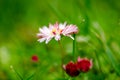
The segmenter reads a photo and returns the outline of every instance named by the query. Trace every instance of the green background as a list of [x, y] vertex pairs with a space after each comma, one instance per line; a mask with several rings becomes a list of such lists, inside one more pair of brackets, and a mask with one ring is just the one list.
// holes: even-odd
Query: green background
[[[82, 73], [78, 76], [73, 79], [78, 80], [120, 80], [120, 44], [120, 1], [118, 0], [42, 0], [0, 0], [0, 80], [18, 80], [20, 79], [13, 70], [9, 69], [11, 64], [17, 72], [25, 79], [23, 80], [67, 80], [70, 78], [69, 77], [66, 73], [64, 79], [61, 75], [61, 66], [60, 68], [61, 60], [61, 55], [62, 51], [59, 46], [58, 42], [53, 39], [47, 45], [44, 43], [38, 43], [36, 35], [39, 31], [39, 27], [41, 27], [45, 25], [48, 26], [50, 22], [51, 23], [53, 24], [57, 22], [64, 23], [65, 21], [69, 24], [73, 24], [77, 25], [79, 29], [79, 33], [76, 36], [76, 47], [75, 60], [79, 56], [83, 57], [87, 57], [91, 59], [93, 59], [93, 68], [87, 73]], [[61, 43], [63, 47], [65, 52], [64, 61], [65, 64], [72, 60], [72, 39], [66, 37], [61, 38]], [[32, 55], [36, 55], [40, 58], [38, 62], [32, 62], [31, 59]]]

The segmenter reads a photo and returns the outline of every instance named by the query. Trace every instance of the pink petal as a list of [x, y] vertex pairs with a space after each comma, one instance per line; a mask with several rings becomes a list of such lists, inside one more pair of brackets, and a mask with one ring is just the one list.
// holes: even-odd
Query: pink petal
[[90, 63], [90, 69], [93, 67], [93, 63], [91, 58]]
[[62, 33], [64, 34], [62, 35], [69, 35], [75, 33], [79, 32], [78, 31], [78, 28], [74, 25], [69, 25], [64, 28]]
[[80, 55], [77, 60], [79, 63], [82, 59], [80, 57]]
[[66, 69], [66, 65], [64, 65], [62, 66], [65, 71]]

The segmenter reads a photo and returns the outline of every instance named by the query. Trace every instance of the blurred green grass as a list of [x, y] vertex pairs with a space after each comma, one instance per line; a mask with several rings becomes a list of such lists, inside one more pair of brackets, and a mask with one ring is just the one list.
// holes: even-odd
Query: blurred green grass
[[[15, 73], [10, 70], [10, 65], [14, 65], [12, 66], [22, 75], [24, 79], [31, 75], [35, 73], [32, 78], [31, 80], [64, 80], [61, 78], [60, 57], [61, 51], [58, 44], [55, 40], [50, 41], [50, 42], [47, 46], [45, 43], [41, 43], [37, 42], [36, 33], [38, 33], [38, 28], [44, 26], [42, 25], [47, 25], [50, 23], [54, 23], [57, 21], [62, 23], [66, 21], [68, 23], [77, 25], [79, 28], [79, 32], [77, 35], [77, 47], [75, 57], [79, 56], [83, 57], [87, 56], [88, 58], [92, 58], [94, 63], [93, 69], [89, 72], [85, 74], [81, 74], [81, 75], [75, 78], [75, 80], [120, 80], [120, 68], [119, 70], [120, 65], [119, 60], [120, 62], [120, 37], [120, 4], [119, 6], [120, 1], [118, 0], [43, 0], [45, 1], [37, 0], [0, 0], [0, 80], [17, 80], [18, 78]], [[64, 59], [64, 63], [66, 63], [71, 60], [72, 53], [71, 48], [72, 50], [72, 40], [68, 38], [64, 37], [61, 42], [66, 52]], [[39, 63], [35, 63], [31, 62], [31, 56], [35, 54], [38, 55], [39, 59]], [[81, 39], [82, 36], [82, 41]], [[66, 79], [68, 78], [67, 76]]]

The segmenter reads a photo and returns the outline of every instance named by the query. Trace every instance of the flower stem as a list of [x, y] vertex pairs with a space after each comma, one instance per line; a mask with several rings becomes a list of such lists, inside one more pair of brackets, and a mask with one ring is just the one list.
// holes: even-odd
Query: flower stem
[[72, 51], [73, 55], [72, 53], [73, 59], [74, 62], [75, 52], [75, 45], [76, 41], [75, 36], [77, 35], [73, 34], [74, 39], [73, 42], [73, 53]]
[[23, 80], [23, 77], [20, 75], [21, 74], [17, 72], [13, 67], [14, 66], [10, 66], [11, 70], [17, 75], [20, 80]]

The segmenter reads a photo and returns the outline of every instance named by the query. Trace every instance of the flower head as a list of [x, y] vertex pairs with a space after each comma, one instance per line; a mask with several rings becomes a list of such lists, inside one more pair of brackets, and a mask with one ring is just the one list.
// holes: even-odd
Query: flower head
[[45, 41], [46, 43], [46, 44], [53, 38], [55, 38], [56, 42], [57, 41], [61, 39], [61, 35], [67, 36], [73, 39], [75, 39], [70, 35], [73, 34], [74, 34], [78, 32], [78, 28], [74, 25], [70, 24], [72, 25], [66, 25], [66, 21], [63, 25], [62, 23], [58, 24], [57, 21], [54, 25], [50, 24], [49, 23], [49, 27], [43, 26], [43, 28], [39, 28], [40, 33], [37, 34], [38, 38], [39, 38], [38, 41], [41, 42]]
[[80, 72], [79, 72], [77, 68], [77, 64], [72, 62], [72, 61], [67, 64], [68, 65], [63, 65], [63, 68], [69, 76], [73, 77], [78, 76]]
[[82, 58], [78, 57], [77, 63], [77, 67], [79, 71], [86, 72], [87, 72], [91, 69], [93, 65], [92, 60], [90, 60], [86, 58]]
[[37, 55], [33, 55], [31, 58], [33, 62], [38, 62], [39, 59]]

